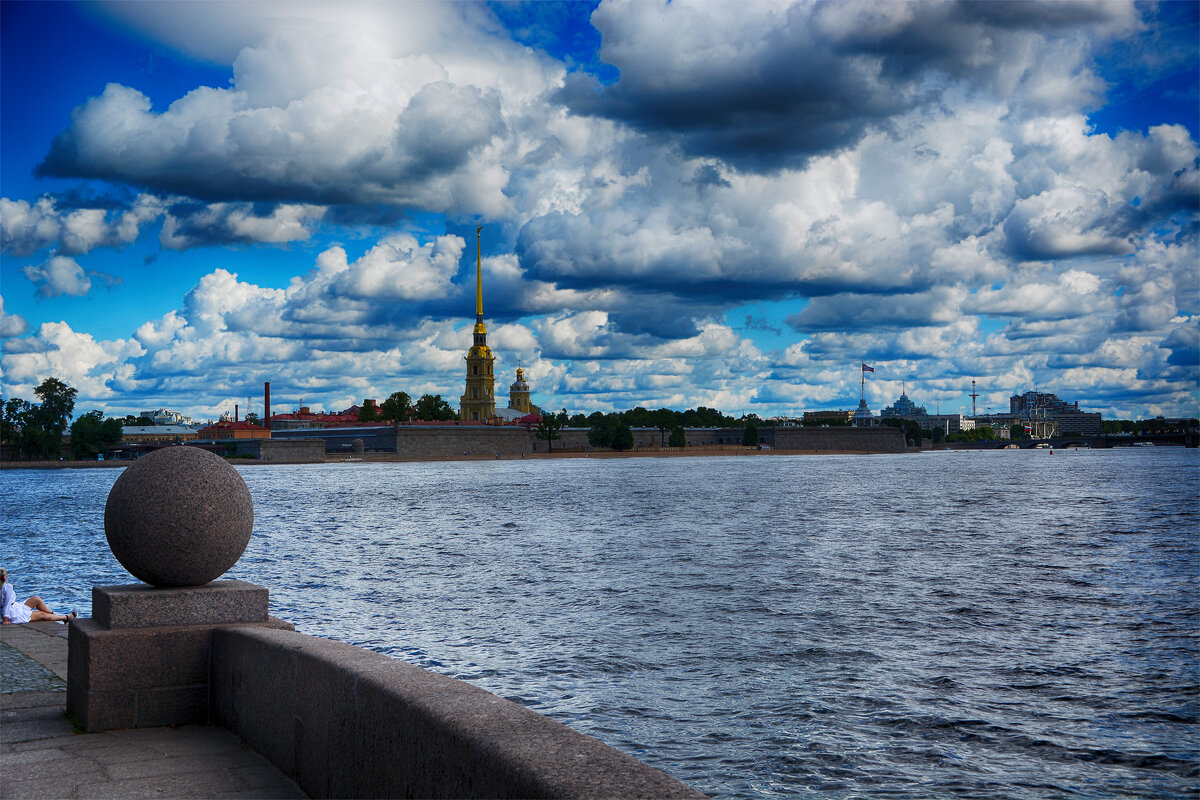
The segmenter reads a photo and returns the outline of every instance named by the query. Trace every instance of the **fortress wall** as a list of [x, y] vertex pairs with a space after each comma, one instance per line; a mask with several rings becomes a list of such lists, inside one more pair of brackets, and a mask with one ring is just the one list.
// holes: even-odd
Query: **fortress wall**
[[780, 428], [773, 428], [773, 448], [781, 450], [856, 451], [860, 452], [897, 453], [906, 452], [906, 441], [904, 432], [900, 429], [888, 427], [862, 428], [852, 427], [810, 428]]
[[[520, 455], [534, 452], [534, 432], [518, 427], [491, 427], [475, 425], [458, 427], [451, 424], [446, 426], [426, 427], [413, 427], [399, 426], [395, 433], [395, 451], [398, 456], [427, 457], [473, 455]], [[538, 451], [544, 452], [546, 443], [538, 440]]]
[[479, 688], [358, 647], [293, 632], [247, 627], [214, 629], [211, 656], [211, 708], [216, 722], [232, 731], [297, 782], [309, 797], [415, 797], [702, 798], [701, 794], [652, 767], [531, 710]]

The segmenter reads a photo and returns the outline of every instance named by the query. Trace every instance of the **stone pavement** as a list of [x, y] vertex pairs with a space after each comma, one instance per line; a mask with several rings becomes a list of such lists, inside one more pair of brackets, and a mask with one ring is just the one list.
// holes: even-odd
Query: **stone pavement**
[[67, 626], [59, 623], [39, 622], [22, 625], [0, 625], [0, 800], [32, 798], [305, 798], [298, 786], [262, 757], [249, 749], [232, 734], [216, 726], [186, 726], [121, 730], [79, 735], [65, 715], [67, 664]]

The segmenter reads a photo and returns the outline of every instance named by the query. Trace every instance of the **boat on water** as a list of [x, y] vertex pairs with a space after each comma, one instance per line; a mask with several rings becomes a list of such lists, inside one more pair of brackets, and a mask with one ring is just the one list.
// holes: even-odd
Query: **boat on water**
[[1153, 447], [1156, 445], [1152, 442], [1146, 441], [1140, 441], [1132, 444], [1131, 446], [1138, 447]]

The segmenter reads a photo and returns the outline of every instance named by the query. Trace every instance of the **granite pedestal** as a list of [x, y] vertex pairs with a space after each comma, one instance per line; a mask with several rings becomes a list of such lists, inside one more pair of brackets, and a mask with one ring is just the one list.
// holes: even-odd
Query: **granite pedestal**
[[210, 716], [210, 659], [212, 631], [216, 628], [245, 625], [293, 630], [293, 625], [268, 616], [268, 590], [245, 582], [228, 580], [195, 587], [155, 588], [142, 584], [93, 587], [93, 618], [76, 620], [70, 624], [67, 709], [86, 732], [180, 724], [206, 724]]

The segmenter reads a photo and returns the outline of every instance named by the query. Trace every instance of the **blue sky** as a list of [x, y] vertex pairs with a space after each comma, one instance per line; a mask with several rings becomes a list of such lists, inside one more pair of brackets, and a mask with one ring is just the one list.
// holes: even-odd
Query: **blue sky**
[[0, 390], [26, 399], [51, 374], [80, 389], [79, 408], [124, 413], [166, 405], [203, 419], [260, 398], [263, 380], [271, 380], [274, 406], [339, 409], [365, 397], [438, 392], [457, 404], [473, 313], [475, 226], [483, 225], [485, 312], [503, 386], [521, 361], [540, 405], [574, 411], [705, 405], [766, 416], [856, 405], [860, 358], [875, 366], [866, 394], [876, 410], [905, 390], [930, 410], [968, 410], [971, 379], [980, 387], [979, 408], [1005, 409], [1011, 392], [1039, 388], [1113, 417], [1197, 415], [1200, 395], [1197, 3], [653, 3], [6, 3], [0, 4]]

